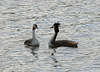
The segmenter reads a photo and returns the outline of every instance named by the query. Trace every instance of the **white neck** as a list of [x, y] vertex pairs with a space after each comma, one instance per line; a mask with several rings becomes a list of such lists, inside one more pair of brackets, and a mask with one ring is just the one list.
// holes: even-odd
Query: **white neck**
[[54, 41], [55, 37], [56, 34], [54, 34], [51, 39], [50, 41]]
[[57, 36], [57, 33], [55, 33], [49, 42], [49, 45], [54, 44]]
[[39, 45], [39, 43], [37, 39], [36, 38], [35, 34], [35, 30], [33, 30], [33, 34], [32, 41], [32, 45]]
[[33, 40], [36, 39], [35, 32], [35, 30], [33, 30], [33, 38], [32, 36]]

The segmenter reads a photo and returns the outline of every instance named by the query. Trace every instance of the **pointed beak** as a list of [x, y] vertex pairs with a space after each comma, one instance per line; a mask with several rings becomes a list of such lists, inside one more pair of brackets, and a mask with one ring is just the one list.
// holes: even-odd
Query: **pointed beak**
[[54, 28], [52, 27], [54, 26], [50, 27], [50, 28]]
[[52, 28], [54, 28], [54, 26], [49, 27]]

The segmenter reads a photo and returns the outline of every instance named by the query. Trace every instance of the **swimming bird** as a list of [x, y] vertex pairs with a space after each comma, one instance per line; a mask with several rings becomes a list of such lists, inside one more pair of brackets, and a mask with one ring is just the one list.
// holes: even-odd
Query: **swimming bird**
[[50, 28], [54, 28], [54, 33], [55, 31], [54, 35], [49, 42], [49, 47], [62, 47], [60, 46], [67, 47], [73, 47], [77, 48], [78, 46], [77, 45], [78, 43], [73, 41], [67, 40], [60, 40], [56, 41], [56, 38], [59, 31], [59, 27], [60, 23], [54, 23], [54, 25]]
[[36, 27], [38, 29], [37, 25], [35, 24], [34, 23], [32, 30], [33, 34], [32, 32], [33, 36], [32, 38], [25, 41], [24, 44], [30, 46], [39, 46], [39, 42], [36, 38], [35, 33]]

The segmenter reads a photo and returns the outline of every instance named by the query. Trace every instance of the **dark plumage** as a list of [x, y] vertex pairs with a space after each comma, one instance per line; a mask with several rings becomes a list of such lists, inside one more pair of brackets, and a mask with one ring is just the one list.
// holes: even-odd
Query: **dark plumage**
[[24, 44], [30, 46], [31, 46], [32, 41], [32, 37], [31, 39], [25, 41]]
[[69, 47], [73, 47], [77, 48], [78, 46], [77, 45], [78, 43], [73, 41], [67, 40], [60, 40], [56, 41], [56, 38], [59, 31], [59, 27], [60, 23], [56, 23], [50, 28], [54, 28], [55, 33], [53, 37], [51, 39], [49, 43], [49, 46], [52, 47], [62, 47], [60, 46]]
[[66, 47], [75, 47], [76, 48], [78, 43], [73, 41], [67, 40], [58, 40], [60, 41], [55, 41], [54, 46], [57, 47], [63, 46]]

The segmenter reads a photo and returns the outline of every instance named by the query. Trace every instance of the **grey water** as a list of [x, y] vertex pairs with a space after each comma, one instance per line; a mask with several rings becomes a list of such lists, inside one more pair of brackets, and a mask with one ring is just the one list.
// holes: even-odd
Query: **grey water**
[[[0, 72], [100, 72], [100, 0], [0, 0]], [[54, 33], [53, 29], [49, 28], [56, 22], [57, 22], [61, 23], [60, 27], [60, 31], [57, 37], [57, 40], [63, 39], [68, 40], [72, 40], [78, 42], [78, 48], [62, 47], [57, 48], [53, 49], [48, 47], [48, 43], [50, 39], [53, 35]], [[36, 36], [40, 43], [40, 47], [29, 47], [24, 45], [24, 41], [32, 37], [32, 28], [33, 24], [37, 24], [39, 29], [36, 30]], [[55, 54], [53, 56], [52, 52], [53, 53]]]

